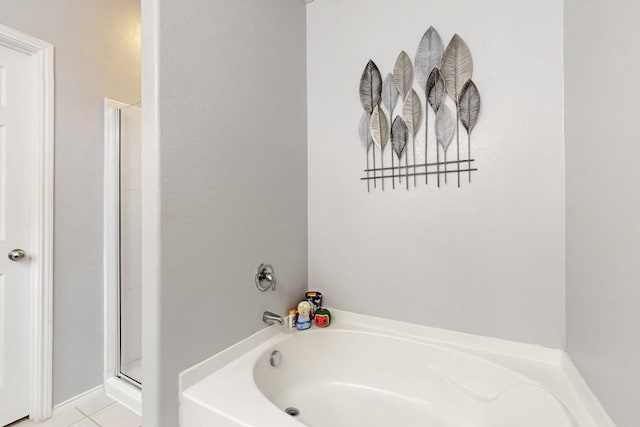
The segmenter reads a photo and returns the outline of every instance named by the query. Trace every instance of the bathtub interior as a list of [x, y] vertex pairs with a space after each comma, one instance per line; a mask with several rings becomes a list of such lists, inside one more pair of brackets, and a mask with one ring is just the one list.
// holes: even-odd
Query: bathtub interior
[[[329, 425], [336, 426], [368, 425], [373, 426], [405, 425], [410, 426], [426, 425], [436, 427], [513, 427], [578, 427], [575, 418], [563, 403], [548, 389], [527, 377], [493, 362], [449, 348], [369, 332], [344, 330], [314, 330], [292, 335], [272, 345], [257, 358], [253, 371], [255, 384], [262, 394], [283, 412], [292, 406], [300, 412], [295, 418], [301, 423], [312, 427]], [[280, 365], [270, 366], [269, 356], [275, 349], [281, 353]]]

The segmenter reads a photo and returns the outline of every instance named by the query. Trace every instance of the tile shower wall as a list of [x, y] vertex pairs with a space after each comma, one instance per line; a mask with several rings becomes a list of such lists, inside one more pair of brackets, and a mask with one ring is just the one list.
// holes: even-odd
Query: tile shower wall
[[640, 313], [640, 265], [637, 260], [640, 249], [640, 193], [638, 187], [640, 176], [636, 154], [640, 154], [636, 124], [640, 113], [637, 100], [640, 95], [640, 82], [636, 71], [640, 65], [638, 54], [640, 50], [640, 5], [637, 1], [567, 0], [565, 4], [566, 121], [567, 289], [567, 348], [575, 363], [619, 427], [640, 427], [640, 411], [638, 407], [638, 391], [640, 387]]
[[[564, 165], [563, 138], [563, 2], [548, 0], [534, 2], [449, 0], [372, 0], [368, 1], [316, 0], [307, 7], [309, 198], [309, 287], [324, 291], [328, 306], [468, 332], [558, 347], [564, 345]], [[433, 24], [447, 43], [456, 31], [468, 42], [474, 58], [474, 79], [483, 97], [483, 106], [472, 144], [479, 172], [459, 190], [453, 183], [439, 189], [434, 186], [380, 191], [368, 192], [361, 180], [366, 158], [356, 130], [362, 111], [358, 96], [358, 84], [363, 67], [370, 58], [377, 62], [384, 77], [403, 48], [413, 57], [423, 32]]]

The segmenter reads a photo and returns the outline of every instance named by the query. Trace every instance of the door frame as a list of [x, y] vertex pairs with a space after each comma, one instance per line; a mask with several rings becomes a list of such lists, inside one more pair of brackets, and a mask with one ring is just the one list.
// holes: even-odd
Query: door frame
[[120, 110], [132, 106], [105, 97], [104, 105], [104, 257], [104, 388], [107, 395], [140, 415], [142, 402], [141, 388], [119, 375], [120, 339], [120, 206]]
[[31, 290], [30, 307], [31, 328], [30, 387], [30, 419], [38, 421], [51, 417], [52, 411], [52, 349], [53, 327], [53, 268], [54, 166], [54, 51], [53, 45], [0, 24], [0, 45], [32, 57], [33, 71], [31, 87], [34, 89], [31, 112], [34, 132], [33, 181], [31, 205], [32, 245], [33, 250], [30, 285]]

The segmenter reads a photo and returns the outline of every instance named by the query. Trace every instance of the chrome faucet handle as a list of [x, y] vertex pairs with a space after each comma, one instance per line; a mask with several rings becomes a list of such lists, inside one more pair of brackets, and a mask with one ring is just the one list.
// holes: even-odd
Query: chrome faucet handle
[[261, 291], [266, 291], [270, 288], [275, 291], [276, 287], [276, 278], [275, 273], [273, 267], [269, 264], [264, 263], [259, 266], [255, 275], [255, 283], [257, 288]]

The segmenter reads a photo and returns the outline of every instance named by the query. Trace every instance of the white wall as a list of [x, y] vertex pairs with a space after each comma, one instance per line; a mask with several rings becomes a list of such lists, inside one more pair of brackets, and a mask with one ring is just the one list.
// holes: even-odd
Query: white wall
[[640, 114], [640, 81], [636, 71], [640, 65], [640, 3], [629, 0], [612, 2], [604, 0], [565, 0], [566, 122], [567, 298], [567, 341], [568, 351], [592, 388], [599, 397], [619, 427], [635, 427], [640, 425], [640, 412], [638, 408], [638, 389], [640, 385], [640, 311], [637, 306], [640, 299], [640, 265], [637, 260], [640, 249], [640, 196], [638, 189], [640, 177], [637, 161], [640, 150], [636, 125]]
[[[146, 426], [175, 427], [178, 419], [178, 372], [253, 333], [263, 326], [260, 315], [267, 309], [283, 314], [300, 299], [307, 288], [307, 208], [305, 50], [305, 4], [300, 0], [193, 0], [185, 3], [168, 0], [143, 0], [143, 102], [143, 345], [144, 373], [143, 414]], [[252, 282], [256, 267], [266, 260], [274, 265], [278, 280], [277, 292], [260, 293]]]
[[[462, 331], [560, 347], [564, 345], [564, 200], [562, 3], [552, 0], [517, 2], [510, 0], [465, 1], [385, 0], [356, 1], [318, 0], [307, 6], [308, 58], [309, 232], [309, 288], [324, 291], [328, 306]], [[479, 169], [470, 185], [420, 188], [368, 192], [360, 179], [366, 162], [357, 131], [362, 110], [357, 93], [361, 71], [370, 57], [380, 66], [383, 76], [392, 69], [395, 59], [403, 48], [413, 57], [421, 36], [430, 24], [435, 26], [447, 43], [456, 31], [466, 40], [474, 56], [474, 78], [484, 99], [472, 149]]]
[[103, 301], [102, 269], [103, 138], [102, 108], [104, 96], [133, 104], [140, 99], [140, 51], [139, 41], [140, 7], [139, 0], [69, 0], [62, 2], [38, 0], [0, 0], [0, 23], [54, 44], [56, 84], [55, 138], [54, 313], [53, 401], [58, 403], [98, 385], [103, 381]]

